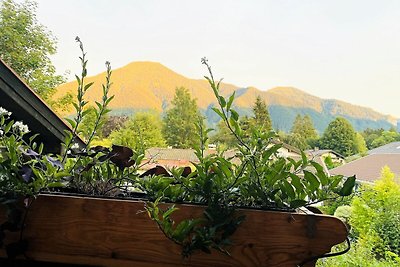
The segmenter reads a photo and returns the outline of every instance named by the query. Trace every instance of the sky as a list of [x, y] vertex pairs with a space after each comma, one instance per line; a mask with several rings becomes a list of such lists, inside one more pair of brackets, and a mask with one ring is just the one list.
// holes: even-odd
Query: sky
[[319, 97], [338, 99], [357, 105], [370, 107], [379, 112], [400, 117], [400, 1], [394, 0], [258, 0], [180, 0], [124, 0], [38, 0], [38, 20], [49, 29], [58, 40], [58, 49], [52, 60], [59, 73], [70, 72], [69, 77], [79, 72], [79, 49], [74, 36], [79, 36], [84, 43], [87, 54], [89, 76], [105, 71], [104, 62], [109, 60], [115, 69], [134, 61], [155, 61], [189, 78], [201, 79], [208, 72], [199, 60], [206, 56], [213, 68], [214, 76], [241, 87], [253, 86], [264, 91], [277, 86], [292, 86]]

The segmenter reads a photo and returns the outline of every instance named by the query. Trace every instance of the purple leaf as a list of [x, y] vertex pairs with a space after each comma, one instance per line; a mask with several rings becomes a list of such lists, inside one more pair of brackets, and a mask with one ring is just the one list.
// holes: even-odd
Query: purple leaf
[[61, 162], [60, 161], [49, 156], [46, 156], [47, 161], [54, 167], [59, 167], [57, 168], [63, 169], [63, 166]]

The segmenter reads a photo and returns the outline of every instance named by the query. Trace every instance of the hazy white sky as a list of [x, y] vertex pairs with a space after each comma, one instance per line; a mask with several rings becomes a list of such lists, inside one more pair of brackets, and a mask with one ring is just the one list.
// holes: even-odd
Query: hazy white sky
[[88, 53], [89, 74], [96, 74], [104, 70], [104, 61], [109, 60], [114, 68], [121, 67], [133, 61], [156, 61], [189, 78], [201, 78], [207, 72], [200, 62], [201, 57], [207, 56], [217, 77], [224, 77], [225, 81], [242, 87], [251, 86], [264, 90], [277, 86], [293, 86], [320, 97], [338, 99], [359, 105], [370, 107], [382, 113], [400, 116], [400, 0], [291, 0], [229, 1], [209, 0], [157, 0], [84, 0], [38, 0], [38, 20], [48, 27], [58, 39], [58, 53], [52, 60], [60, 73], [70, 70], [72, 75], [79, 72], [79, 49], [74, 40], [75, 36], [80, 36]]

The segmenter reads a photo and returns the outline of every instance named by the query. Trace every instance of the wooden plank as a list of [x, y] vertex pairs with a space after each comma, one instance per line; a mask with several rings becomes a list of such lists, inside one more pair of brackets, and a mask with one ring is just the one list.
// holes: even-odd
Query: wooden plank
[[[339, 220], [333, 217], [321, 215], [313, 215], [253, 210], [239, 210], [247, 217], [232, 238], [233, 245], [230, 249], [232, 257], [213, 251], [211, 255], [200, 252], [195, 253], [190, 259], [183, 260], [180, 254], [181, 248], [166, 238], [144, 211], [144, 202], [136, 201], [70, 197], [64, 196], [41, 195], [34, 202], [27, 218], [24, 236], [29, 242], [28, 256], [36, 260], [102, 266], [243, 266], [295, 266], [307, 258], [329, 252], [332, 246], [345, 240], [347, 233], [345, 225]], [[201, 206], [178, 205], [177, 219], [187, 217], [196, 214], [201, 214], [202, 210]]]

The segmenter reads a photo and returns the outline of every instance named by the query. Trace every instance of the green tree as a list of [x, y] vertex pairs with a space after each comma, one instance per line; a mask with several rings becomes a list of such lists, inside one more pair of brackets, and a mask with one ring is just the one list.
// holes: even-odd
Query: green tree
[[373, 140], [371, 144], [371, 147], [374, 148], [385, 145], [386, 144], [400, 140], [400, 134], [394, 131], [383, 131], [380, 136]]
[[29, 86], [45, 100], [49, 104], [53, 107], [59, 107], [63, 108], [73, 100], [70, 94], [56, 101], [52, 99], [58, 85], [65, 81], [63, 77], [55, 74], [55, 68], [50, 60], [49, 56], [56, 53], [56, 40], [52, 33], [46, 29], [46, 27], [39, 23], [36, 17], [37, 3], [30, 1], [26, 1], [22, 3], [17, 3], [11, 0], [2, 0], [0, 6], [0, 58], [3, 60], [25, 80]]
[[264, 100], [262, 100], [260, 96], [257, 96], [256, 100], [254, 104], [253, 109], [254, 117], [253, 126], [260, 127], [263, 131], [268, 131], [272, 130], [272, 124], [268, 109], [266, 104]]
[[364, 138], [361, 134], [357, 132], [355, 136], [354, 148], [354, 152], [355, 151], [361, 155], [365, 155], [367, 151], [367, 148], [366, 143]]
[[361, 132], [361, 133], [364, 138], [366, 145], [368, 149], [372, 149], [375, 147], [372, 147], [372, 142], [380, 136], [381, 136], [384, 131], [384, 129], [382, 128], [378, 129], [374, 129], [368, 128]]
[[302, 150], [312, 148], [318, 138], [318, 135], [316, 130], [314, 127], [311, 117], [307, 115], [301, 116], [299, 113], [295, 118], [290, 134], [283, 140], [287, 143]]
[[[343, 255], [326, 259], [319, 260], [317, 266], [322, 267], [350, 266], [359, 267], [385, 267], [400, 266], [400, 182], [395, 177], [388, 167], [384, 167], [382, 171], [381, 176], [373, 185], [362, 185], [357, 195], [353, 197], [350, 208], [347, 207], [345, 216], [351, 227], [352, 242], [350, 251]], [[343, 245], [340, 245], [334, 252], [343, 250]], [[335, 215], [339, 215], [341, 211], [339, 206]]]
[[203, 118], [200, 113], [198, 108], [196, 99], [192, 99], [188, 90], [183, 87], [176, 88], [174, 99], [171, 101], [172, 107], [167, 111], [165, 116], [163, 119], [163, 134], [168, 145], [177, 148], [192, 148], [198, 145], [199, 140], [196, 125], [200, 120], [203, 123]]
[[[84, 117], [81, 124], [79, 126], [78, 132], [84, 141], [88, 141], [92, 133], [93, 128], [94, 130], [95, 124], [97, 119], [95, 111], [95, 109], [93, 106], [88, 108], [88, 112], [87, 113]], [[108, 120], [108, 116], [109, 115], [105, 114], [99, 123], [98, 129], [96, 133], [94, 135], [94, 139], [98, 140], [103, 138], [103, 127], [104, 123]]]
[[382, 169], [381, 178], [375, 182], [373, 186], [366, 185], [361, 192], [361, 196], [353, 198], [352, 205], [352, 213], [350, 221], [354, 233], [362, 242], [373, 243], [374, 251], [378, 257], [385, 257], [386, 251], [390, 251], [400, 256], [400, 184], [387, 166]]
[[[217, 125], [216, 133], [210, 138], [210, 142], [215, 143], [218, 145], [219, 149], [223, 150], [226, 148], [231, 148], [235, 147], [238, 143], [237, 139], [235, 137], [228, 128], [224, 121], [220, 120]], [[252, 133], [255, 129], [255, 125], [254, 118], [248, 117], [249, 116], [244, 116], [239, 120], [239, 124], [243, 132], [243, 136], [244, 140], [246, 140], [250, 138], [252, 134]]]
[[359, 152], [355, 150], [355, 143], [356, 133], [353, 128], [351, 124], [345, 119], [341, 117], [338, 117], [329, 124], [325, 130], [320, 142], [321, 147], [325, 149], [331, 149], [345, 156], [348, 156]]
[[130, 147], [139, 152], [144, 153], [145, 150], [152, 147], [165, 147], [165, 141], [163, 138], [161, 130], [162, 130], [162, 123], [159, 115], [155, 113], [149, 112], [139, 112], [126, 121], [123, 127], [118, 130], [111, 133], [109, 137], [113, 144], [121, 145]]
[[218, 145], [219, 149], [223, 150], [226, 148], [232, 148], [237, 144], [237, 140], [230, 131], [223, 120], [220, 120], [217, 125], [216, 132], [213, 136], [210, 137], [210, 142]]

